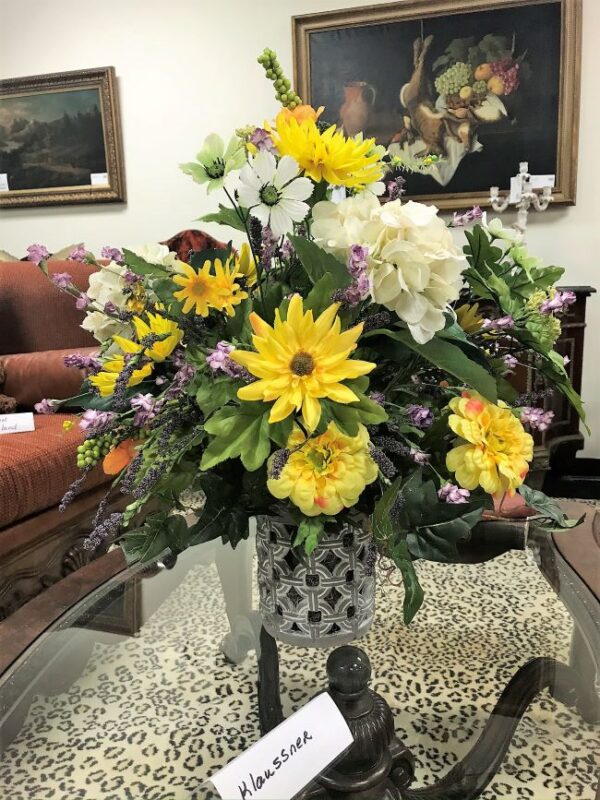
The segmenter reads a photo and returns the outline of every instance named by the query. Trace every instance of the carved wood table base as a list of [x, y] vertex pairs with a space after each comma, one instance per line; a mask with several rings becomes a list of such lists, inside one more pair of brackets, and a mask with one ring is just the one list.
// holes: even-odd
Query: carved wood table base
[[[593, 701], [584, 681], [575, 668], [549, 658], [535, 658], [520, 668], [506, 686], [480, 736], [467, 755], [442, 778], [431, 786], [415, 789], [410, 788], [414, 775], [414, 759], [410, 751], [395, 734], [392, 711], [384, 699], [367, 687], [372, 673], [368, 655], [358, 647], [345, 646], [332, 651], [327, 662], [329, 692], [344, 716], [354, 736], [354, 744], [336, 763], [298, 796], [302, 800], [324, 800], [329, 797], [350, 800], [472, 800], [479, 797], [500, 768], [519, 722], [536, 696], [547, 687], [555, 698], [569, 705], [583, 706]], [[260, 638], [258, 697], [261, 734], [268, 732], [284, 720], [280, 696], [279, 658], [276, 640], [262, 627]], [[594, 693], [595, 709], [588, 708], [589, 718], [600, 719], [600, 702]]]

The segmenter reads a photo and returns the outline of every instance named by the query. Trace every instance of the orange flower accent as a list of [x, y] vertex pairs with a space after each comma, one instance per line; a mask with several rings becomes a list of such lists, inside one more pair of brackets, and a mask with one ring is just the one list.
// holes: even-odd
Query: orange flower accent
[[103, 470], [106, 475], [116, 475], [122, 471], [138, 454], [137, 447], [141, 443], [141, 439], [128, 438], [111, 450], [103, 459]]
[[287, 120], [292, 118], [296, 119], [299, 123], [306, 120], [316, 121], [324, 111], [324, 106], [320, 106], [316, 111], [312, 106], [305, 104], [296, 106], [293, 110], [285, 107], [279, 112], [278, 117]]

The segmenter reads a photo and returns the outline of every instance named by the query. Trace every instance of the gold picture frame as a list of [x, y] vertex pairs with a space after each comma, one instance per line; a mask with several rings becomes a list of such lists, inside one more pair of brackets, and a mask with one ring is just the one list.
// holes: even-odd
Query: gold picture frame
[[10, 79], [0, 81], [0, 205], [1, 209], [126, 201], [126, 193], [117, 83], [114, 66]]
[[[576, 200], [581, 61], [582, 0], [406, 0], [388, 4], [316, 13], [293, 17], [292, 21], [295, 86], [303, 101], [318, 106], [325, 102], [313, 89], [322, 75], [321, 87], [333, 80], [332, 73], [343, 65], [350, 80], [345, 86], [367, 86], [371, 91], [364, 102], [373, 102], [376, 92], [360, 75], [352, 76], [349, 63], [360, 50], [360, 37], [365, 44], [369, 37], [374, 38], [378, 29], [390, 31], [390, 23], [411, 23], [414, 37], [415, 24], [420, 25], [421, 43], [428, 28], [436, 27], [438, 40], [444, 23], [457, 15], [474, 20], [477, 14], [509, 11], [515, 21], [528, 9], [540, 16], [544, 11], [543, 6], [554, 6], [557, 11], [547, 8], [544, 13], [560, 16], [559, 64], [555, 66], [556, 86], [552, 89], [555, 106], [553, 120], [557, 122], [553, 142], [555, 155], [554, 168], [544, 172], [556, 175], [553, 203], [574, 205]], [[419, 189], [407, 191], [411, 199], [434, 203], [442, 209], [467, 208], [474, 205], [490, 206], [489, 187], [495, 185], [508, 190], [508, 176], [518, 173], [519, 161], [535, 162], [536, 150], [534, 140], [530, 139], [528, 148], [515, 146], [508, 165], [505, 153], [497, 158], [502, 179], [477, 186], [473, 179], [471, 189], [466, 178], [459, 189], [452, 189], [453, 177], [447, 191], [437, 185], [428, 190], [421, 176], [416, 179]], [[371, 40], [368, 58], [377, 60], [377, 52], [384, 57]], [[318, 62], [316, 53], [311, 65], [311, 41], [324, 57]], [[480, 156], [479, 162], [472, 159], [473, 163], [486, 164], [488, 175], [494, 177], [494, 169]], [[537, 82], [548, 80], [545, 66], [536, 77]], [[345, 36], [352, 37], [352, 48], [342, 45]], [[482, 19], [481, 35], [486, 32], [485, 19], [491, 19], [489, 14]], [[550, 58], [550, 54], [539, 53], [539, 62]], [[382, 144], [386, 141], [365, 129], [365, 135], [374, 135]], [[341, 122], [327, 115], [327, 108], [325, 115], [328, 122]], [[415, 42], [404, 41], [411, 51]], [[430, 74], [428, 86], [432, 87], [434, 76]], [[310, 71], [318, 68], [314, 81]], [[520, 42], [520, 46], [526, 51], [527, 42]], [[327, 61], [327, 53], [331, 53], [331, 62], [320, 64]], [[404, 113], [400, 101], [398, 115]], [[326, 33], [319, 41], [313, 37]], [[342, 42], [338, 51], [336, 42]]]

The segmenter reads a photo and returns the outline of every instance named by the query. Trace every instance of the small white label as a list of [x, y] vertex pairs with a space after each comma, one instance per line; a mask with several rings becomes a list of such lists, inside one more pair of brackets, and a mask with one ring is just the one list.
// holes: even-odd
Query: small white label
[[352, 744], [353, 737], [344, 718], [329, 694], [323, 693], [315, 698], [209, 779], [224, 800], [289, 800], [316, 777]]
[[108, 173], [104, 172], [105, 173], [91, 173], [90, 177], [91, 181], [91, 185], [109, 185], [108, 177]]
[[34, 417], [33, 412], [23, 412], [25, 413], [4, 414], [0, 416], [0, 434], [11, 434], [15, 433], [33, 431], [35, 430]]
[[533, 189], [542, 189], [546, 187], [553, 188], [555, 185], [555, 175], [532, 175], [530, 179], [530, 187]]
[[6, 173], [0, 173], [0, 191], [9, 191], [8, 176]]

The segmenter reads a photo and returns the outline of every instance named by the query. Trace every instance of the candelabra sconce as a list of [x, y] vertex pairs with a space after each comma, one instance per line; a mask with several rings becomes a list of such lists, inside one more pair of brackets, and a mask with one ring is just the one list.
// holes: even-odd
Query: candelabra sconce
[[520, 167], [518, 175], [511, 179], [511, 192], [505, 197], [501, 199], [499, 187], [495, 186], [490, 188], [490, 200], [493, 210], [502, 214], [510, 205], [515, 205], [517, 212], [517, 220], [512, 227], [524, 236], [527, 228], [529, 210], [532, 206], [539, 213], [545, 211], [553, 200], [551, 185], [544, 185], [541, 189], [541, 194], [532, 185], [532, 176], [528, 170], [528, 162], [520, 162]]

